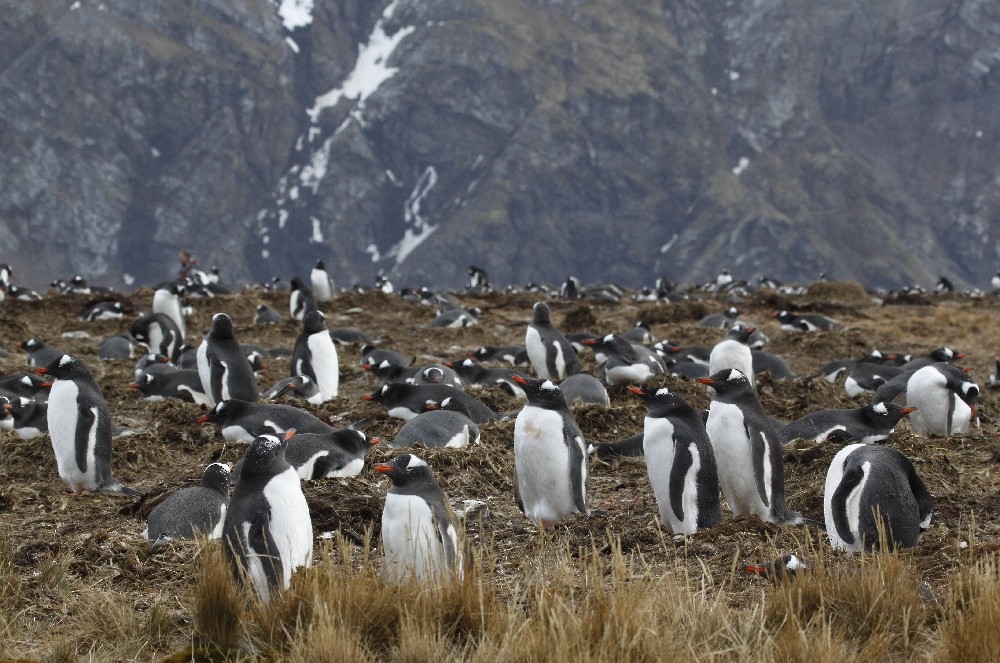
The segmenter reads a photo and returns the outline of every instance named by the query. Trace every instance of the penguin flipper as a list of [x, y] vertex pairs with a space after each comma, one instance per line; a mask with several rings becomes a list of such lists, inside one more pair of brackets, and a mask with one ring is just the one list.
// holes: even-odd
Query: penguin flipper
[[693, 458], [689, 447], [681, 441], [675, 438], [673, 442], [675, 451], [669, 481], [669, 496], [672, 511], [679, 521], [684, 521], [685, 517], [683, 503], [686, 476], [693, 463]]
[[269, 522], [257, 520], [244, 525], [249, 525], [246, 531], [246, 554], [248, 569], [252, 577], [255, 557], [258, 563], [268, 587], [281, 587], [283, 580], [283, 567], [279, 547], [270, 533]]
[[513, 469], [513, 488], [515, 504], [524, 515], [525, 511], [524, 506], [520, 494], [519, 487], [519, 483], [517, 473], [516, 464]]
[[456, 518], [443, 493], [441, 501], [432, 504], [432, 509], [433, 522], [438, 539], [443, 549], [446, 563], [449, 569], [453, 569], [456, 562], [458, 547], [458, 538], [455, 526]]
[[766, 507], [770, 507], [770, 500], [768, 496], [768, 488], [765, 484], [764, 479], [764, 467], [769, 461], [767, 441], [763, 433], [755, 428], [745, 425], [745, 430], [750, 442], [753, 470], [759, 496]]
[[[80, 471], [84, 473], [88, 472], [88, 449], [90, 445], [86, 443], [81, 444], [81, 440], [85, 441], [89, 439], [91, 435], [97, 435], [97, 413], [93, 408], [86, 406], [79, 406], [78, 411], [75, 452], [76, 452], [76, 462]], [[96, 444], [94, 448], [96, 452]]]
[[929, 528], [932, 514], [934, 498], [930, 493], [922, 480], [916, 473], [912, 463], [905, 463], [907, 479], [911, 490], [917, 502], [920, 521], [920, 530], [924, 531]]
[[860, 484], [864, 476], [864, 471], [860, 466], [855, 465], [848, 469], [845, 469], [840, 482], [831, 498], [831, 507], [835, 529], [839, 537], [846, 543], [851, 545], [855, 543], [855, 538], [849, 524], [847, 510], [847, 501], [853, 492]]
[[589, 458], [584, 440], [578, 428], [576, 431], [564, 430], [564, 434], [569, 448], [569, 456], [571, 485], [575, 488], [573, 497], [575, 505], [581, 514], [589, 514], [586, 504], [586, 497], [589, 479], [589, 475], [587, 471], [587, 465]]

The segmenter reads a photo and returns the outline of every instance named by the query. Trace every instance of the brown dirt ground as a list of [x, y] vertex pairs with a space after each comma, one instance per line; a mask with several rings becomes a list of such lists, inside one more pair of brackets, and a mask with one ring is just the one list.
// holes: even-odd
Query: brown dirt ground
[[[192, 545], [174, 542], [166, 552], [147, 559], [148, 543], [139, 536], [150, 509], [172, 490], [195, 483], [207, 462], [239, 459], [243, 448], [225, 442], [211, 426], [197, 424], [200, 407], [180, 402], [146, 403], [127, 387], [134, 362], [100, 362], [95, 354], [99, 339], [126, 329], [132, 320], [85, 323], [78, 317], [92, 297], [54, 296], [37, 303], [6, 301], [0, 304], [0, 346], [12, 352], [0, 363], [8, 373], [24, 369], [24, 355], [12, 347], [32, 335], [84, 360], [96, 376], [119, 423], [143, 432], [115, 441], [114, 467], [118, 479], [147, 493], [141, 502], [104, 494], [70, 497], [59, 479], [47, 436], [23, 442], [10, 433], [0, 434], [5, 452], [0, 468], [0, 514], [13, 548], [13, 563], [22, 585], [20, 610], [27, 618], [52, 623], [52, 632], [73, 628], [59, 592], [49, 586], [49, 569], [60, 559], [71, 576], [115, 590], [123, 603], [141, 612], [171, 596], [178, 644], [190, 640], [189, 592], [197, 576]], [[942, 593], [952, 570], [1000, 547], [1000, 497], [995, 462], [998, 452], [997, 393], [985, 388], [997, 348], [990, 330], [1000, 314], [1000, 300], [950, 297], [880, 306], [851, 284], [827, 286], [796, 300], [761, 292], [739, 306], [771, 337], [768, 350], [782, 355], [799, 374], [808, 375], [831, 359], [860, 356], [873, 348], [921, 353], [943, 344], [973, 353], [966, 363], [983, 389], [980, 401], [981, 429], [954, 439], [919, 436], [902, 423], [889, 442], [908, 455], [936, 498], [933, 526], [910, 554], [923, 580]], [[776, 552], [802, 551], [809, 529], [766, 524], [754, 518], [728, 519], [721, 525], [677, 543], [658, 526], [658, 511], [640, 458], [592, 464], [589, 504], [603, 514], [573, 519], [550, 535], [577, 550], [604, 545], [609, 534], [619, 538], [625, 553], [637, 553], [654, 568], [671, 569], [679, 558], [697, 574], [703, 566], [736, 604], [760, 602], [760, 579], [731, 573], [737, 563], [770, 559]], [[499, 294], [461, 299], [484, 310], [479, 326], [455, 330], [430, 328], [431, 309], [379, 293], [341, 295], [326, 309], [331, 327], [355, 327], [421, 362], [457, 358], [481, 345], [521, 343], [535, 294]], [[488, 502], [489, 513], [467, 525], [472, 544], [489, 546], [498, 564], [492, 571], [498, 584], [514, 583], [539, 535], [513, 504], [511, 477], [513, 420], [482, 425], [482, 445], [465, 450], [422, 450], [453, 503], [473, 498]], [[655, 336], [683, 343], [713, 344], [721, 332], [695, 326], [698, 317], [724, 308], [725, 302], [709, 299], [673, 305], [552, 301], [553, 321], [565, 331], [575, 331], [565, 320], [592, 325], [595, 334], [624, 330], [640, 318], [651, 324]], [[377, 544], [386, 481], [367, 470], [358, 478], [303, 483], [316, 535], [337, 530], [359, 544], [368, 528]], [[260, 301], [287, 313], [287, 294], [250, 292], [237, 296], [195, 301], [188, 327], [192, 342], [200, 342], [214, 312], [225, 311], [234, 318], [238, 340], [268, 348], [292, 346], [300, 324], [287, 319], [272, 328], [252, 325], [253, 309]], [[402, 423], [387, 417], [383, 408], [359, 400], [376, 387], [370, 375], [358, 369], [358, 348], [341, 348], [341, 396], [311, 411], [339, 426], [371, 416], [370, 432], [389, 440]], [[765, 381], [759, 390], [766, 411], [786, 421], [819, 409], [854, 406], [841, 387], [821, 380]], [[785, 454], [788, 505], [821, 522], [823, 478], [837, 447], [801, 445]], [[622, 388], [611, 390], [612, 410], [577, 409], [580, 428], [589, 442], [608, 442], [641, 431], [644, 408]], [[844, 330], [818, 334], [784, 334], [768, 315], [779, 306], [828, 313], [844, 323]], [[672, 380], [668, 383], [698, 408], [710, 401], [701, 385]], [[263, 388], [287, 375], [288, 358], [274, 358], [259, 379]], [[486, 392], [482, 399], [499, 411], [517, 411], [519, 402], [500, 392]], [[149, 307], [152, 292], [140, 289], [129, 297], [139, 307]], [[64, 331], [87, 330], [89, 339], [62, 338]], [[390, 457], [394, 450], [375, 447], [372, 462]], [[851, 557], [829, 553], [833, 565], [851, 565]], [[27, 652], [40, 644], [24, 643]]]

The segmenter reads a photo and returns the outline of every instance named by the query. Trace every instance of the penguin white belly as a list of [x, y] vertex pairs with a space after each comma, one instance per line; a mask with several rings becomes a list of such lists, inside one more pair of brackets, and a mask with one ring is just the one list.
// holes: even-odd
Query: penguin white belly
[[310, 275], [310, 281], [311, 287], [314, 297], [317, 302], [329, 302], [332, 298], [332, 293], [329, 279], [326, 272], [314, 269]]
[[646, 417], [644, 424], [643, 449], [650, 482], [658, 505], [661, 518], [673, 534], [690, 534], [697, 530], [697, 491], [696, 476], [699, 463], [696, 449], [691, 449], [695, 462], [685, 475], [682, 492], [682, 503], [683, 515], [674, 512], [671, 500], [671, 475], [676, 456], [676, 443], [674, 427], [668, 419]]
[[[717, 464], [719, 484], [734, 515], [739, 516], [749, 512], [765, 520], [770, 519], [768, 506], [764, 504], [758, 492], [751, 448], [747, 435], [742, 411], [736, 405], [713, 401], [711, 405], [706, 427], [711, 441]], [[770, 467], [765, 453], [765, 487], [770, 488]]]
[[450, 439], [447, 442], [444, 446], [447, 448], [465, 448], [469, 443], [469, 426], [465, 425]]
[[210, 408], [213, 406], [210, 398], [204, 393], [196, 390], [186, 385], [180, 385], [178, 388], [178, 392], [188, 393], [193, 400], [195, 404], [204, 405]]
[[212, 406], [216, 404], [211, 388], [211, 369], [207, 354], [207, 341], [203, 341], [199, 347], [196, 354], [197, 366], [202, 385], [203, 391]]
[[263, 491], [264, 496], [270, 507], [271, 516], [268, 526], [282, 563], [283, 576], [282, 580], [284, 588], [288, 588], [293, 571], [300, 566], [310, 566], [312, 558], [312, 526], [307, 503], [301, 489], [299, 477], [294, 468], [289, 468], [268, 482]]
[[94, 418], [94, 422], [86, 437], [86, 456], [88, 460], [86, 472], [77, 465], [77, 422], [79, 414], [78, 399], [80, 390], [72, 380], [55, 380], [51, 389], [47, 414], [50, 439], [56, 459], [59, 475], [72, 491], [96, 490], [96, 471], [94, 459], [94, 451], [96, 444], [98, 411], [96, 407], [91, 408]]
[[930, 433], [943, 435], [947, 434], [950, 402], [956, 396], [947, 388], [944, 376], [934, 368], [926, 367], [915, 372], [907, 383], [906, 398], [906, 405], [918, 408], [910, 416], [911, 425], [916, 432], [924, 434]]
[[525, 348], [531, 365], [540, 379], [551, 379], [547, 366], [547, 349], [540, 335], [537, 330], [529, 326], [526, 331], [525, 342]]
[[734, 340], [724, 340], [715, 345], [710, 353], [708, 374], [711, 375], [724, 369], [737, 369], [747, 377], [751, 385], [755, 385], [752, 357], [749, 347]]
[[416, 417], [417, 413], [404, 406], [395, 406], [387, 410], [388, 416], [408, 421]]
[[826, 430], [819, 433], [813, 438], [815, 443], [820, 443], [825, 442], [832, 433], [836, 431], [846, 431], [846, 426], [837, 424], [833, 426]]
[[339, 382], [339, 362], [336, 348], [328, 331], [324, 329], [320, 332], [309, 336], [307, 340], [307, 345], [310, 352], [313, 373], [323, 401], [329, 400], [338, 396]]
[[851, 398], [855, 398], [865, 393], [867, 390], [860, 386], [852, 376], [848, 376], [845, 381], [844, 385], [847, 395]]
[[207, 534], [209, 540], [221, 538], [223, 529], [225, 522], [225, 518], [227, 510], [227, 504], [221, 504], [219, 513], [213, 529]]
[[432, 512], [426, 501], [419, 496], [390, 493], [386, 497], [382, 518], [382, 537], [384, 552], [383, 573], [388, 579], [399, 582], [414, 576], [418, 581], [439, 579], [446, 568], [446, 557], [438, 535]]
[[17, 437], [22, 440], [27, 440], [32, 439], [40, 435], [41, 433], [40, 429], [33, 427], [22, 427], [15, 430]]
[[632, 384], [644, 384], [655, 375], [651, 367], [644, 364], [628, 364], [611, 367], [606, 367], [605, 373], [606, 377], [606, 381], [609, 385]]
[[[563, 436], [563, 421], [559, 413], [528, 405], [516, 419], [514, 434], [514, 451], [519, 493], [525, 513], [531, 521], [544, 527], [552, 526], [577, 510], [570, 471], [570, 455]], [[582, 479], [585, 485], [587, 475], [585, 463]]]
[[236, 425], [222, 427], [221, 432], [223, 438], [229, 441], [250, 444], [256, 438], [243, 427]]
[[364, 462], [363, 458], [356, 458], [345, 464], [341, 469], [332, 471], [327, 473], [325, 477], [338, 478], [352, 477], [359, 475], [364, 466]]

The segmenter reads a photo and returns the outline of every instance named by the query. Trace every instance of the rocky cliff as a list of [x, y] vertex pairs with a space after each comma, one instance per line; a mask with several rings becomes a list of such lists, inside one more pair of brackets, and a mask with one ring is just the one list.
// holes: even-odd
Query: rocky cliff
[[892, 286], [916, 281], [931, 286], [939, 275], [982, 287], [1000, 264], [1000, 113], [1000, 3], [982, 0], [890, 0], [878, 3], [802, 3], [791, 0], [630, 2], [441, 0], [343, 1], [321, 0], [0, 1], [0, 247], [20, 278], [38, 283], [73, 273], [115, 284], [126, 274], [143, 284], [175, 271], [177, 250], [188, 247], [232, 281], [308, 272], [313, 260], [323, 257], [340, 284], [369, 283], [381, 271], [402, 283], [462, 284], [467, 265], [482, 265], [497, 282], [559, 281], [568, 275], [642, 285], [661, 275], [692, 283], [728, 267], [737, 275], [809, 280], [819, 273]]

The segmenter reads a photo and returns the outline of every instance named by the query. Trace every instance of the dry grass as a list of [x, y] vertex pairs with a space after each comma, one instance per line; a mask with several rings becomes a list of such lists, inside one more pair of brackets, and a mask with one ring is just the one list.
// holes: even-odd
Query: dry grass
[[[591, 506], [603, 512], [540, 535], [517, 510], [511, 497], [512, 421], [483, 424], [483, 443], [474, 449], [421, 451], [453, 503], [475, 497], [488, 503], [488, 511], [467, 522], [467, 568], [463, 582], [431, 590], [382, 582], [379, 531], [385, 481], [367, 472], [351, 480], [324, 480], [303, 485], [317, 534], [334, 533], [317, 542], [314, 567], [297, 573], [290, 589], [265, 606], [235, 587], [217, 541], [174, 542], [151, 558], [139, 533], [152, 506], [174, 489], [196, 482], [207, 462], [237, 460], [243, 451], [194, 421], [201, 411], [188, 403], [145, 404], [128, 387], [131, 362], [97, 362], [96, 340], [127, 327], [128, 321], [85, 324], [75, 319], [85, 300], [66, 296], [36, 304], [4, 301], [0, 329], [4, 348], [33, 335], [82, 358], [93, 368], [119, 422], [143, 432], [115, 441], [115, 474], [149, 495], [140, 504], [112, 495], [66, 496], [45, 437], [27, 441], [0, 432], [5, 451], [0, 480], [0, 657], [53, 661], [428, 661], [794, 661], [823, 662], [1000, 660], [1000, 562], [1000, 481], [993, 470], [1000, 437], [996, 392], [987, 390], [980, 400], [982, 428], [960, 438], [926, 438], [901, 425], [890, 443], [911, 458], [936, 498], [933, 525], [914, 550], [854, 557], [830, 551], [821, 532], [728, 517], [717, 527], [676, 542], [662, 530], [641, 458], [592, 465]], [[882, 349], [920, 351], [947, 344], [972, 352], [973, 375], [983, 386], [997, 350], [982, 329], [1000, 313], [997, 301], [951, 298], [935, 306], [872, 306], [850, 285], [814, 291], [798, 303], [765, 292], [743, 305], [746, 317], [762, 325], [779, 353], [802, 375], [832, 359]], [[485, 309], [484, 324], [471, 329], [429, 331], [427, 309], [379, 295], [341, 295], [331, 309], [331, 325], [360, 328], [411, 357], [452, 359], [480, 345], [521, 342], [533, 295], [506, 295], [467, 299]], [[724, 304], [708, 300], [670, 306], [552, 302], [553, 317], [604, 332], [624, 329], [640, 318], [649, 321], [656, 336], [686, 343], [711, 343], [719, 334], [692, 324]], [[284, 310], [284, 294], [196, 301], [189, 327], [198, 339], [218, 309], [233, 314], [241, 340], [267, 348], [290, 345], [299, 329], [291, 320], [263, 330], [249, 323], [258, 300]], [[370, 416], [372, 433], [390, 439], [401, 424], [359, 398], [374, 387], [348, 350], [341, 350], [342, 397], [312, 412], [341, 426]], [[823, 477], [837, 447], [801, 445], [785, 453], [788, 505], [821, 520]], [[816, 409], [854, 406], [839, 386], [820, 381], [763, 381], [760, 392], [766, 411], [786, 421]], [[640, 431], [644, 409], [621, 390], [612, 390], [612, 410], [581, 409], [576, 416], [587, 441], [610, 441]], [[767, 315], [780, 304], [820, 310], [842, 319], [848, 329], [821, 335], [783, 334]], [[744, 574], [739, 567], [790, 552], [809, 559], [811, 570], [778, 585]], [[699, 408], [709, 401], [701, 386], [673, 381], [670, 386]], [[519, 402], [499, 392], [482, 395], [498, 411], [516, 411]], [[276, 359], [260, 380], [265, 386], [283, 376], [288, 366]], [[7, 372], [22, 370], [22, 355], [0, 360]], [[63, 339], [61, 332], [86, 328], [92, 339]], [[394, 450], [375, 448], [372, 461], [386, 460]], [[141, 291], [134, 300], [147, 304], [152, 293]]]

